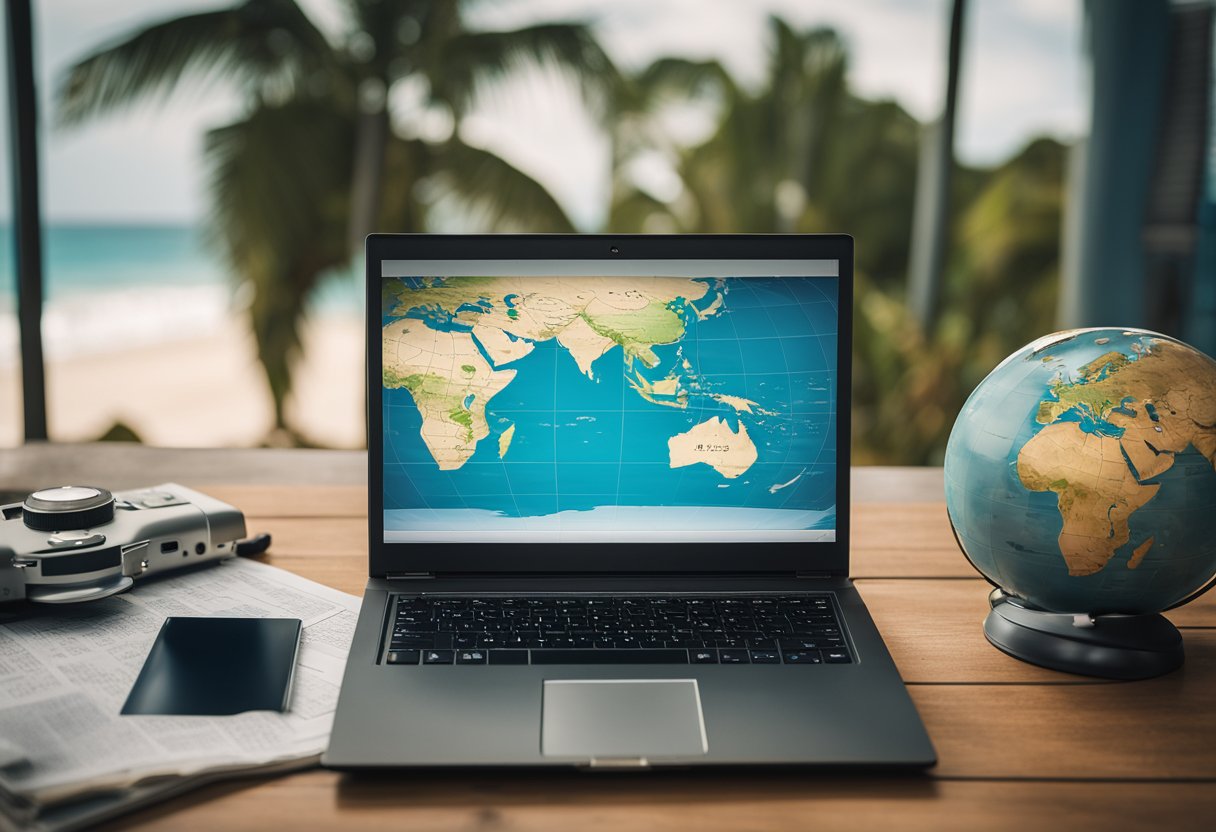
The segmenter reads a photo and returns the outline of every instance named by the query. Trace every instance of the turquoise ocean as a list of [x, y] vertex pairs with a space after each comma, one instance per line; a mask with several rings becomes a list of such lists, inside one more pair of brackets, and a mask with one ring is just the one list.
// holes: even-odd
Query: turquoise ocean
[[[96, 353], [209, 335], [239, 315], [246, 298], [223, 260], [222, 253], [207, 240], [202, 227], [187, 225], [129, 225], [49, 224], [44, 227], [44, 349], [50, 360], [83, 353]], [[0, 225], [0, 367], [17, 361], [16, 292], [12, 228]], [[362, 315], [362, 286], [353, 270], [328, 276], [312, 301], [310, 315], [327, 314]]]

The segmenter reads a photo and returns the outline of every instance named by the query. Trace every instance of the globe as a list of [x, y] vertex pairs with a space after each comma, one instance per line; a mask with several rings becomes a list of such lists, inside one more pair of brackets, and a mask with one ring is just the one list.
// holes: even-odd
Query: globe
[[1216, 361], [1176, 339], [1144, 330], [1103, 328], [1065, 331], [1043, 337], [1009, 356], [978, 385], [966, 402], [951, 432], [944, 462], [947, 511], [962, 550], [978, 571], [1008, 594], [1044, 611], [1094, 615], [1156, 613], [1189, 598], [1216, 574]]

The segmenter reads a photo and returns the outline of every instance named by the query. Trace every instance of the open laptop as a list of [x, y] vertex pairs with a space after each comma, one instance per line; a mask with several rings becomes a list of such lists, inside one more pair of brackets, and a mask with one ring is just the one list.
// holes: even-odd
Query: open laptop
[[849, 236], [692, 236], [372, 235], [366, 245], [369, 407], [369, 577], [324, 764], [341, 770], [393, 766], [561, 766], [624, 767], [762, 764], [925, 767], [935, 763], [934, 750], [883, 642], [849, 576], [849, 397], [853, 250]]

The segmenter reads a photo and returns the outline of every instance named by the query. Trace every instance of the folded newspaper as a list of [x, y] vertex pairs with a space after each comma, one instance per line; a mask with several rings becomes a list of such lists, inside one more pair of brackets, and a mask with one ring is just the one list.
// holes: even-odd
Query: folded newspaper
[[[287, 770], [315, 763], [327, 744], [344, 667], [359, 608], [359, 599], [273, 567], [239, 558], [197, 571], [140, 583], [127, 593], [94, 602], [58, 607], [25, 607], [20, 615], [0, 619], [0, 819], [22, 828], [69, 829], [82, 827], [219, 777], [239, 773]], [[166, 616], [290, 617], [302, 619], [303, 627], [291, 702], [288, 712], [251, 712], [224, 717], [123, 716], [119, 713]]]

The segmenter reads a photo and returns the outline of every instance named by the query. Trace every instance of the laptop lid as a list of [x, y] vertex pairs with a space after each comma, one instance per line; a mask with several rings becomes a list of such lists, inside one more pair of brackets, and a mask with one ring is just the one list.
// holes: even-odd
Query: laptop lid
[[366, 245], [370, 575], [382, 577], [405, 573], [659, 573], [707, 572], [848, 574], [852, 237], [834, 235], [370, 235]]

